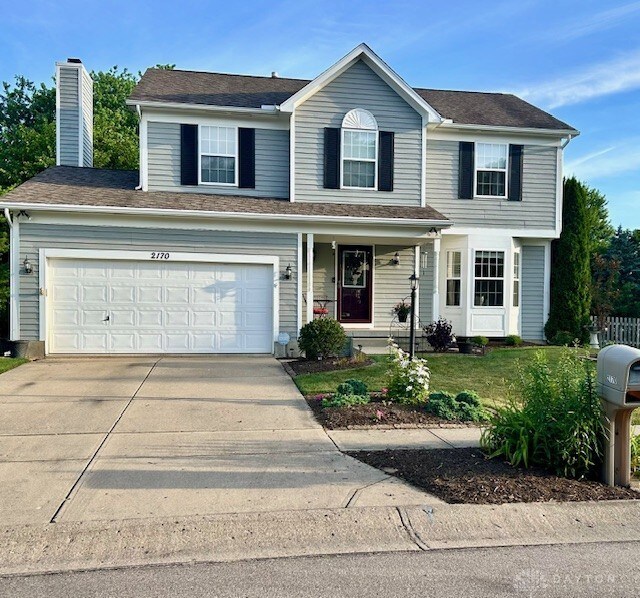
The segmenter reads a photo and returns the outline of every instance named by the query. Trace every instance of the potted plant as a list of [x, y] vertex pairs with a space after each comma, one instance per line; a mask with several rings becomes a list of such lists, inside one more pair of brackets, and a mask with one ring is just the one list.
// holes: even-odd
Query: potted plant
[[399, 322], [406, 322], [408, 317], [410, 313], [410, 305], [406, 303], [404, 299], [398, 303], [394, 306], [393, 311], [398, 317]]
[[474, 343], [467, 337], [457, 337], [457, 344], [459, 353], [464, 354], [472, 354], [473, 352]]

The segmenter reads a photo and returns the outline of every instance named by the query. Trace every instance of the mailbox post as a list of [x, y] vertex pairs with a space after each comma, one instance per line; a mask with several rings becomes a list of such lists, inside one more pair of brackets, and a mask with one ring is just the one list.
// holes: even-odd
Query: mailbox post
[[631, 415], [634, 409], [640, 406], [640, 350], [624, 345], [610, 345], [599, 352], [597, 363], [597, 380], [599, 393], [603, 401], [607, 417], [608, 435], [604, 458], [603, 478], [608, 485], [630, 486], [630, 478]]

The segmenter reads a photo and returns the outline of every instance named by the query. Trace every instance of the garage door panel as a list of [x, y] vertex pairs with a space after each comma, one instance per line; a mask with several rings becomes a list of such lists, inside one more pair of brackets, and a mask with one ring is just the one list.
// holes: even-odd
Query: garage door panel
[[139, 262], [78, 259], [72, 260], [58, 259], [50, 262], [49, 351], [110, 353], [153, 352], [272, 352], [273, 338], [273, 267], [264, 265], [170, 262]]

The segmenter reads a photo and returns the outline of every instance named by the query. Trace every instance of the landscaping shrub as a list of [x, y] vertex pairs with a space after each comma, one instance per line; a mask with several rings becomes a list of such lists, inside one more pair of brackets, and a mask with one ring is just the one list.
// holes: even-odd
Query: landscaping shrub
[[632, 436], [631, 442], [631, 471], [634, 476], [638, 477], [640, 474], [640, 434]]
[[430, 371], [425, 359], [416, 358], [410, 359], [408, 354], [401, 349], [390, 339], [389, 347], [392, 359], [390, 373], [391, 378], [387, 392], [387, 398], [406, 404], [419, 404], [425, 401], [428, 392], [430, 377]]
[[573, 346], [576, 340], [570, 332], [566, 331], [560, 331], [554, 335], [550, 342], [552, 345], [563, 346]]
[[560, 355], [557, 368], [551, 369], [544, 351], [537, 351], [531, 364], [520, 372], [517, 386], [520, 396], [512, 399], [508, 405], [498, 409], [489, 426], [482, 434], [481, 445], [493, 457], [502, 456], [514, 465], [523, 465], [527, 467], [534, 465], [545, 467], [564, 477], [581, 478], [593, 471], [601, 462], [606, 431], [603, 421], [603, 411], [596, 388], [594, 368], [591, 364], [582, 360], [576, 351], [567, 349]]
[[427, 340], [436, 352], [446, 352], [453, 343], [454, 339], [452, 332], [452, 324], [442, 317], [436, 321], [424, 327], [424, 330]]
[[522, 345], [523, 341], [521, 337], [517, 335], [508, 335], [505, 340], [505, 344], [508, 346], [513, 346], [517, 347]]
[[363, 381], [356, 379], [349, 379], [337, 386], [337, 393], [344, 394], [360, 395], [364, 395], [368, 394], [368, 390], [367, 386]]
[[487, 420], [487, 415], [485, 410], [482, 406], [479, 396], [473, 391], [465, 390], [456, 395], [446, 392], [441, 392], [431, 393], [425, 408], [426, 411], [442, 419], [451, 420], [479, 422]]
[[483, 348], [488, 345], [489, 341], [488, 337], [482, 336], [475, 336], [471, 338], [471, 342], [475, 345], [479, 347], [483, 347]]
[[332, 397], [324, 398], [322, 401], [322, 408], [337, 408], [351, 406], [355, 405], [366, 404], [370, 402], [370, 395], [360, 395], [335, 393]]
[[304, 351], [307, 359], [327, 358], [339, 355], [345, 346], [347, 338], [343, 328], [337, 320], [330, 318], [318, 318], [308, 323], [302, 327], [298, 341], [299, 348]]

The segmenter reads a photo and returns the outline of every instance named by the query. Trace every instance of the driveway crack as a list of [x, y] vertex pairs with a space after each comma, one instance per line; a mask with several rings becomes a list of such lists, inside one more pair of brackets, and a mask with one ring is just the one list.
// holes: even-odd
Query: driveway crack
[[83, 478], [94, 462], [103, 447], [131, 404], [143, 386], [162, 358], [162, 357], [155, 361], [138, 387], [125, 405], [113, 424], [108, 431], [73, 484], [70, 489], [50, 520], [50, 523], [56, 523], [63, 509], [68, 503], [80, 485]]

